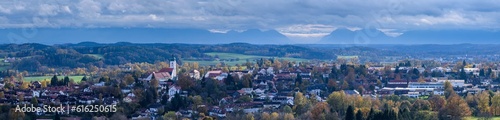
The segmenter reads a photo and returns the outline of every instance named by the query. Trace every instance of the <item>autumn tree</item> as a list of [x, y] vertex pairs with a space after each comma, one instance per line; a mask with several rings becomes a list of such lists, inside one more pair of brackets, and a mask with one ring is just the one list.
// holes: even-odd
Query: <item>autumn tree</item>
[[494, 116], [500, 115], [500, 93], [497, 92], [491, 99], [491, 110]]
[[420, 99], [418, 99], [415, 101], [414, 102], [411, 109], [413, 111], [425, 110], [429, 110], [431, 109], [431, 105], [429, 101]]
[[343, 79], [346, 81], [350, 82], [350, 83], [354, 82], [355, 78], [355, 74], [354, 69], [355, 68], [349, 67], [348, 66], [348, 70], [347, 68], [348, 72], [347, 76]]
[[124, 82], [128, 85], [132, 84], [133, 82], [134, 84], [135, 79], [134, 78], [131, 74], [127, 74], [124, 78]]
[[467, 103], [459, 96], [455, 93], [454, 92], [448, 97], [447, 102], [447, 103], [444, 108], [443, 108], [439, 111], [439, 115], [440, 119], [450, 119], [454, 120], [461, 119], [466, 116], [470, 116], [471, 114], [470, 108], [469, 107]]
[[293, 109], [296, 114], [301, 114], [305, 113], [308, 109], [307, 107], [308, 101], [306, 97], [300, 92], [297, 92], [295, 95], [294, 100], [294, 104]]
[[287, 105], [283, 107], [283, 112], [286, 113], [292, 113], [293, 111], [291, 107]]
[[444, 86], [445, 91], [444, 92], [445, 98], [447, 98], [448, 99], [451, 94], [455, 94], [454, 89], [453, 91], [453, 87], [449, 81], [445, 81]]
[[18, 112], [14, 109], [16, 108], [11, 108], [9, 112], [9, 115], [8, 116], [10, 120], [23, 120], [26, 116], [24, 112]]
[[252, 75], [250, 74], [245, 74], [247, 75], [243, 75], [242, 80], [243, 78], [242, 83], [242, 84], [244, 88], [248, 88], [252, 86]]
[[254, 120], [254, 115], [251, 113], [250, 113], [246, 114], [246, 116], [244, 118], [244, 120]]
[[323, 102], [318, 102], [312, 109], [311, 111], [312, 117], [314, 120], [325, 119], [325, 116], [328, 114], [330, 114], [330, 108], [329, 108], [327, 103]]
[[[404, 120], [411, 119], [413, 118], [411, 112], [410, 114], [410, 110], [407, 108], [403, 108], [405, 109], [400, 109], [398, 113], [398, 117], [400, 120]], [[417, 112], [419, 111], [414, 111]]]
[[29, 88], [29, 82], [22, 82], [21, 86], [19, 87], [24, 90], [25, 90]]
[[428, 98], [428, 100], [431, 105], [432, 110], [437, 111], [438, 111], [446, 105], [446, 100], [442, 97], [438, 95], [432, 95], [432, 96]]
[[279, 114], [277, 112], [273, 112], [272, 114], [271, 112], [271, 120], [279, 120]]
[[481, 93], [477, 95], [478, 103], [477, 101], [478, 106], [477, 107], [479, 110], [481, 116], [489, 116], [491, 111], [490, 110], [490, 104], [489, 106], [490, 101], [490, 97], [488, 91], [482, 91]]
[[284, 118], [282, 119], [287, 120], [295, 120], [294, 115], [291, 113], [285, 113]]
[[198, 106], [203, 104], [203, 100], [201, 96], [197, 95], [189, 98], [191, 99], [193, 108], [191, 109], [194, 111], [198, 111]]
[[273, 64], [274, 62], [273, 67], [276, 67], [274, 68], [278, 70], [282, 68], [282, 64], [278, 59], [274, 59], [274, 60]]
[[345, 93], [343, 92], [345, 91], [335, 91], [329, 95], [327, 99], [327, 103], [329, 104], [331, 108], [342, 115], [347, 107], [348, 103], [349, 102]]
[[333, 79], [329, 79], [328, 82], [328, 84], [327, 84], [329, 92], [331, 92], [335, 91], [336, 88], [337, 90], [337, 84], [335, 80]]
[[163, 119], [166, 120], [177, 120], [177, 116], [174, 111], [170, 111], [168, 112], [163, 115]]
[[475, 95], [474, 95], [471, 93], [467, 93], [467, 97], [466, 95], [465, 100], [466, 102], [469, 106], [470, 107], [474, 108], [471, 110], [474, 110], [472, 111], [477, 110], [478, 100], [479, 102], [478, 97], [478, 95], [479, 93]]
[[2, 91], [0, 91], [0, 99], [6, 98], [5, 97], [4, 92]]
[[192, 66], [193, 64], [193, 69], [197, 70], [198, 68], [199, 70], [199, 63], [197, 62], [193, 62]]
[[[158, 88], [159, 86], [159, 80], [155, 79], [157, 78], [152, 78], [150, 81], [150, 85], [154, 88]], [[153, 74], [153, 76], [154, 76], [154, 75]]]
[[271, 117], [269, 113], [265, 112], [261, 114], [261, 120], [271, 120]]
[[344, 90], [350, 89], [349, 88], [349, 84], [345, 79], [342, 83], [341, 89]]
[[49, 81], [45, 80], [43, 80], [39, 83], [41, 83], [41, 87], [44, 88], [46, 88]]
[[180, 76], [179, 74], [178, 81], [179, 86], [181, 86], [181, 89], [186, 90], [190, 89], [193, 85], [194, 87], [194, 84], [190, 77], [186, 75], [182, 74]]
[[418, 82], [422, 83], [426, 82], [423, 76], [420, 76], [418, 80]]

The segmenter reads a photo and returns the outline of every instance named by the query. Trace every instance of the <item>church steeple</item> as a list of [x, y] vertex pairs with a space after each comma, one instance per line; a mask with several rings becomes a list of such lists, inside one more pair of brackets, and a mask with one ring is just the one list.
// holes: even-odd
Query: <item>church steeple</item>
[[176, 64], [177, 66], [176, 60], [176, 56], [175, 58], [172, 54], [172, 59], [170, 61], [170, 68], [174, 69], [172, 71], [172, 76], [171, 74], [172, 80], [177, 80], [177, 74], [176, 67], [177, 69]]

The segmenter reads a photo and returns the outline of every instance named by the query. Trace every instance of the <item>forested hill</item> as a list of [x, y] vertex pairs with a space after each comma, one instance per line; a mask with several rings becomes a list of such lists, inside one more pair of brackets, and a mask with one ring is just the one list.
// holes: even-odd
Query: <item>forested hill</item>
[[110, 44], [104, 44], [89, 42], [84, 42], [76, 44], [53, 45], [51, 46], [33, 43], [21, 44], [6, 44], [0, 45], [0, 58], [14, 57], [18, 59], [10, 64], [11, 69], [34, 71], [41, 67], [62, 68], [66, 68], [87, 67], [91, 65], [101, 67], [108, 65], [115, 65], [138, 62], [147, 62], [152, 63], [160, 61], [166, 61], [174, 56], [180, 59], [180, 63], [184, 59], [203, 59], [207, 60], [214, 59], [214, 56], [210, 56], [204, 53], [214, 52], [229, 53], [236, 53], [248, 55], [254, 55], [276, 57], [284, 57], [310, 59], [336, 59], [336, 54], [330, 50], [313, 49], [313, 48], [290, 45], [256, 45], [244, 43], [221, 44], [215, 45], [187, 44], [139, 44], [122, 42]]

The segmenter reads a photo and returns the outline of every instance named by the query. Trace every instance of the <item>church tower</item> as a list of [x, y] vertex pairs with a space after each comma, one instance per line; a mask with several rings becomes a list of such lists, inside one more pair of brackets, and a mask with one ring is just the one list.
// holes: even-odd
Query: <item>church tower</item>
[[176, 64], [176, 59], [174, 56], [170, 61], [170, 68], [174, 69], [172, 71], [172, 76], [171, 74], [172, 80], [177, 80], [177, 71], [176, 70], [177, 66], [176, 68], [177, 62]]

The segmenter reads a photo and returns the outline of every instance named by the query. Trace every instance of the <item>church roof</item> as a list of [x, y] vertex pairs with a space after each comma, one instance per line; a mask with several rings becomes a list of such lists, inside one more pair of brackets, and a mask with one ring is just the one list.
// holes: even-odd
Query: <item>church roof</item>
[[172, 73], [173, 72], [173, 68], [163, 68], [157, 72], [165, 72]]

